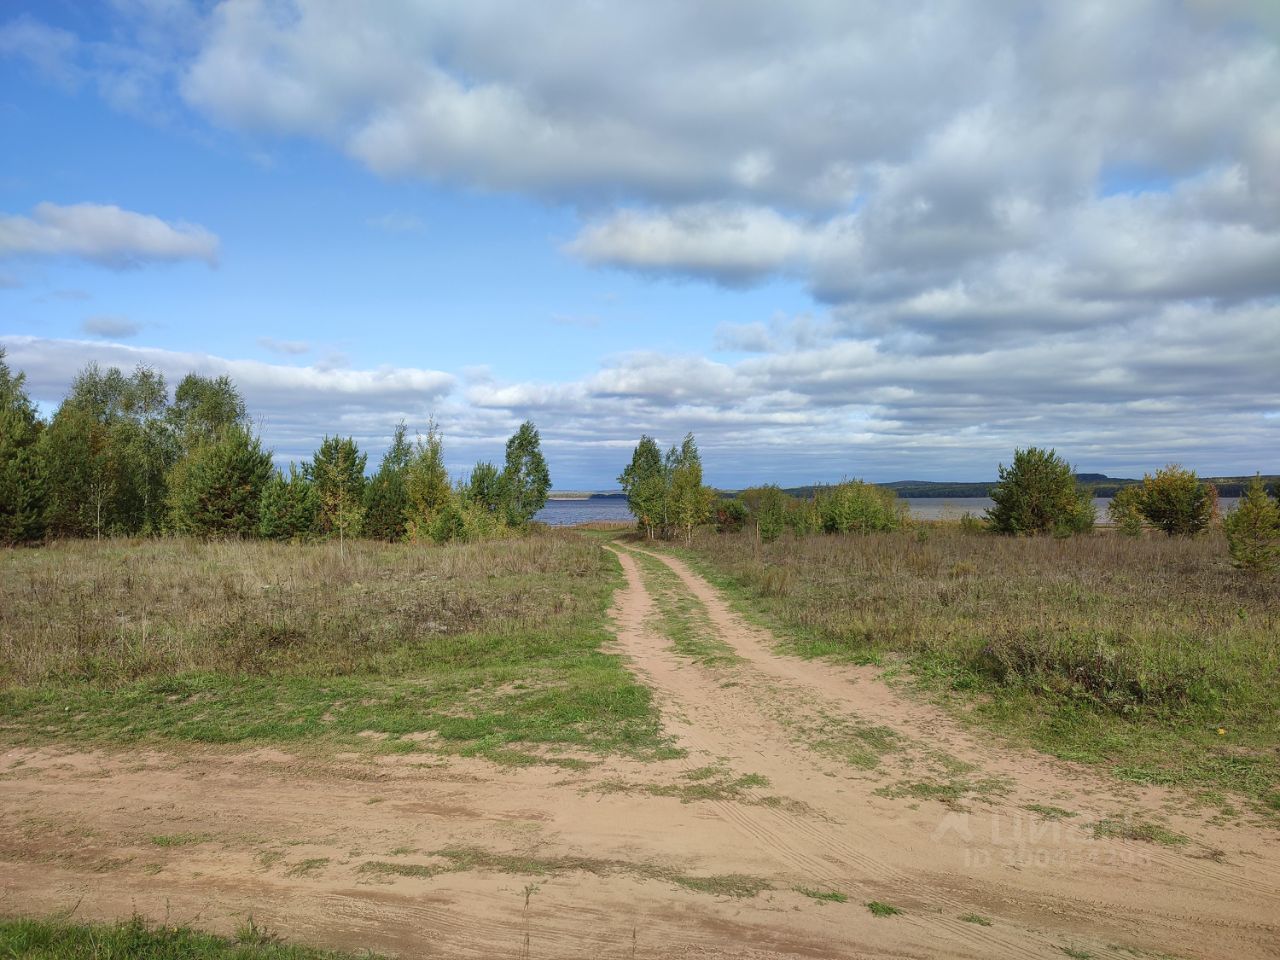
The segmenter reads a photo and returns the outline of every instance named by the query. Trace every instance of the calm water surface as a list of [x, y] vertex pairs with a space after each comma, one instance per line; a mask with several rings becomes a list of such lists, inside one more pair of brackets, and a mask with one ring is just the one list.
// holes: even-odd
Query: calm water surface
[[[633, 518], [624, 498], [596, 498], [579, 500], [550, 500], [534, 519], [555, 526], [565, 526], [590, 522], [609, 521], [632, 522]], [[980, 518], [993, 503], [989, 498], [904, 498], [913, 517], [924, 520], [959, 519], [966, 511]], [[1109, 498], [1094, 498], [1099, 523], [1106, 523]], [[1234, 507], [1237, 498], [1225, 498], [1220, 499], [1220, 509], [1224, 514]]]

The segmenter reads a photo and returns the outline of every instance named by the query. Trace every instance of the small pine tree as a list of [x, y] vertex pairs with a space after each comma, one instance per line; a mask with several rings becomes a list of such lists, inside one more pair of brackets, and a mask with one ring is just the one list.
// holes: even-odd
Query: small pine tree
[[1140, 509], [1147, 522], [1171, 536], [1193, 537], [1204, 531], [1217, 515], [1217, 490], [1213, 485], [1200, 480], [1194, 471], [1186, 470], [1175, 464], [1171, 464], [1151, 475], [1144, 475]]
[[408, 439], [405, 425], [402, 421], [396, 428], [391, 445], [384, 456], [378, 470], [365, 488], [362, 533], [369, 538], [390, 542], [402, 539], [405, 535], [408, 516], [408, 497], [404, 478], [414, 453]]
[[37, 451], [43, 425], [24, 389], [25, 377], [22, 373], [13, 375], [5, 362], [5, 351], [0, 347], [0, 546], [39, 541], [44, 536], [44, 485], [39, 466]]
[[304, 474], [291, 463], [287, 477], [277, 469], [264, 487], [260, 507], [259, 534], [262, 538], [284, 541], [294, 541], [310, 538], [315, 527], [317, 510], [314, 487]]
[[1011, 535], [1051, 534], [1065, 536], [1090, 530], [1096, 520], [1089, 491], [1077, 483], [1071, 465], [1053, 450], [1031, 447], [1016, 450], [1012, 465], [999, 467], [999, 482], [990, 493], [994, 505], [986, 511], [987, 522], [995, 532]]
[[1223, 520], [1233, 563], [1238, 567], [1255, 572], [1271, 572], [1280, 564], [1280, 506], [1267, 492], [1260, 476], [1255, 476], [1250, 482], [1238, 504]]
[[504, 469], [502, 475], [502, 490], [509, 522], [512, 527], [524, 527], [545, 506], [551, 483], [548, 467], [541, 451], [539, 433], [532, 421], [525, 421], [507, 442]]
[[273, 471], [270, 454], [262, 449], [259, 439], [241, 425], [229, 427], [218, 439], [198, 444], [171, 471], [168, 495], [170, 527], [176, 532], [204, 538], [227, 537], [251, 538], [258, 534], [263, 490]]
[[326, 437], [310, 462], [302, 470], [313, 486], [316, 508], [316, 533], [323, 537], [337, 537], [344, 552], [346, 539], [358, 535], [363, 514], [363, 502], [365, 483], [364, 471], [368, 456], [360, 452], [354, 438]]

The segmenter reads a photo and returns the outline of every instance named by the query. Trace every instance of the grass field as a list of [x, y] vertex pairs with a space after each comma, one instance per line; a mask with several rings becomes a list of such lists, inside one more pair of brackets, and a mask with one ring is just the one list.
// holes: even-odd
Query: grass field
[[973, 720], [1061, 757], [1103, 765], [1125, 780], [1188, 785], [1231, 808], [1219, 791], [1243, 794], [1258, 810], [1280, 813], [1280, 588], [1275, 581], [1258, 580], [1231, 568], [1218, 533], [1197, 540], [1125, 537], [1108, 533], [1065, 540], [1014, 538], [965, 533], [953, 525], [929, 524], [901, 533], [780, 539], [760, 546], [748, 535], [701, 536], [684, 554], [749, 612], [777, 631], [795, 653], [900, 667]]
[[30, 960], [357, 960], [378, 960], [378, 956], [367, 952], [357, 954], [316, 949], [284, 943], [250, 922], [245, 923], [234, 938], [221, 937], [187, 928], [150, 925], [136, 918], [112, 924], [75, 923], [64, 920], [0, 919], [0, 957]]
[[41, 550], [0, 551], [0, 742], [191, 741], [210, 743], [274, 742], [309, 747], [478, 754], [515, 764], [585, 752], [618, 752], [644, 757], [665, 751], [647, 689], [599, 645], [606, 639], [605, 613], [620, 573], [615, 559], [585, 538], [553, 530], [521, 539], [437, 548], [364, 543], [347, 545], [345, 560], [335, 546], [165, 541], [58, 543]]

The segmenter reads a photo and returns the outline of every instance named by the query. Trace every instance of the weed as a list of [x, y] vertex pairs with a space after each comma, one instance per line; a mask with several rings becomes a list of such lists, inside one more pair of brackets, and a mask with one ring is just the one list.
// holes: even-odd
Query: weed
[[288, 869], [284, 876], [304, 878], [310, 877], [322, 871], [329, 863], [331, 859], [326, 858], [311, 858], [303, 860]]
[[867, 908], [874, 916], [881, 917], [887, 917], [904, 913], [901, 909], [880, 901], [871, 901], [864, 904]]
[[169, 835], [154, 835], [149, 839], [152, 844], [162, 847], [176, 847], [200, 844], [208, 842], [212, 839], [211, 834], [201, 833], [181, 833]]
[[797, 886], [792, 888], [797, 892], [812, 899], [823, 902], [830, 902], [843, 903], [847, 902], [848, 898], [844, 893], [834, 890], [825, 890], [801, 886]]
[[1035, 803], [1024, 805], [1024, 809], [1037, 814], [1045, 819], [1055, 821], [1076, 817], [1077, 813], [1057, 806]]
[[[602, 876], [619, 873], [676, 884], [690, 890], [717, 896], [751, 897], [772, 887], [765, 879], [738, 874], [705, 876], [688, 875], [654, 864], [583, 857], [539, 857], [534, 855], [502, 853], [471, 846], [455, 846], [433, 851], [428, 855], [442, 863], [437, 864], [366, 861], [358, 871], [376, 878], [403, 877], [428, 879], [442, 874], [480, 870], [524, 876], [542, 877], [577, 871]], [[534, 884], [529, 895], [539, 888]]]
[[1093, 836], [1097, 838], [1114, 838], [1156, 843], [1168, 846], [1178, 846], [1188, 842], [1188, 838], [1153, 822], [1135, 819], [1125, 816], [1115, 816], [1101, 820], [1093, 825]]
[[962, 921], [986, 927], [992, 926], [993, 922], [991, 919], [975, 913], [965, 913], [958, 918]]

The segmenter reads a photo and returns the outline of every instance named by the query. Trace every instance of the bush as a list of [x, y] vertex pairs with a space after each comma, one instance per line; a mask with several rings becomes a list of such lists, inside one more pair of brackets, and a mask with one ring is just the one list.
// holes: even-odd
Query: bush
[[1147, 522], [1171, 536], [1196, 536], [1207, 528], [1217, 513], [1217, 491], [1213, 485], [1199, 480], [1194, 471], [1186, 470], [1175, 464], [1170, 464], [1153, 475], [1145, 475], [1141, 488], [1140, 511]]
[[858, 481], [847, 481], [819, 492], [816, 502], [822, 528], [827, 533], [865, 532], [894, 530], [906, 525], [905, 508], [899, 503], [895, 491]]
[[772, 484], [743, 491], [741, 498], [749, 508], [750, 521], [760, 539], [764, 542], [772, 542], [780, 536], [786, 526], [788, 509], [796, 503], [777, 486]]
[[1261, 572], [1273, 571], [1280, 560], [1280, 506], [1268, 495], [1260, 477], [1254, 476], [1237, 506], [1223, 521], [1233, 563], [1240, 568]]
[[1131, 485], [1120, 488], [1114, 496], [1108, 506], [1108, 515], [1119, 531], [1128, 536], [1140, 536], [1146, 523], [1142, 511], [1143, 494], [1141, 485]]
[[990, 492], [995, 505], [987, 510], [987, 521], [994, 531], [1010, 535], [1050, 534], [1064, 536], [1089, 531], [1096, 520], [1089, 491], [1077, 483], [1071, 466], [1053, 450], [1031, 447], [1024, 450], [1016, 450], [1012, 466], [999, 465], [999, 483]]
[[722, 533], [733, 533], [740, 532], [745, 526], [748, 513], [747, 505], [740, 498], [718, 500], [715, 510], [715, 520], [717, 532]]

